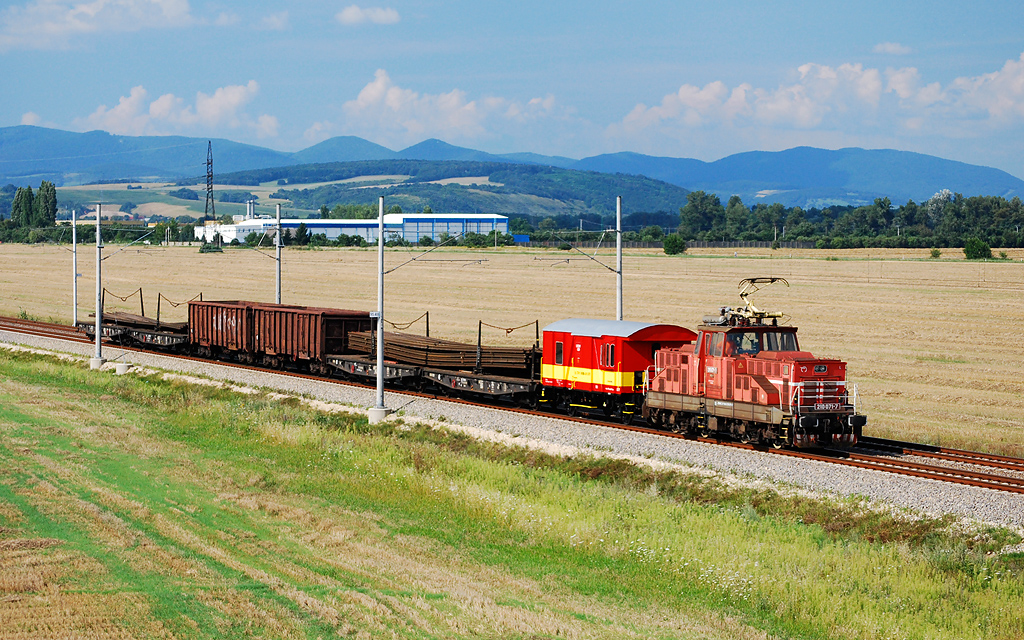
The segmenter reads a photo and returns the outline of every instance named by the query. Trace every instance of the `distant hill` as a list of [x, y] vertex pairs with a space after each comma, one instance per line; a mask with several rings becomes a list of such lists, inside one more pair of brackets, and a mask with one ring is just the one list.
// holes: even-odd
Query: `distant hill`
[[[59, 185], [126, 179], [134, 180], [171, 178], [198, 174], [204, 171], [207, 157], [207, 140], [177, 136], [144, 136], [140, 137], [113, 135], [102, 131], [78, 133], [24, 125], [0, 129], [0, 183], [37, 184], [41, 180], [50, 180]], [[260, 167], [294, 163], [290, 154], [222, 139], [214, 139], [215, 159], [214, 167], [217, 172], [228, 172]]]
[[877, 197], [888, 197], [897, 205], [912, 199], [920, 203], [944, 188], [967, 196], [989, 195], [1006, 197], [1024, 196], [1024, 181], [1000, 170], [904, 151], [849, 148], [832, 151], [807, 147], [799, 147], [781, 152], [751, 152], [736, 154], [711, 163], [690, 159], [664, 158], [632, 153], [609, 154], [580, 160], [573, 168], [644, 175], [691, 189], [717, 193], [724, 202], [732, 194], [739, 195], [745, 204], [780, 202], [788, 206], [815, 207], [871, 204]]
[[[642, 176], [689, 190], [715, 192], [724, 202], [735, 193], [748, 205], [778, 202], [787, 206], [816, 207], [871, 204], [875, 198], [888, 197], [896, 205], [911, 199], [921, 203], [943, 188], [968, 196], [989, 195], [1008, 198], [1024, 195], [1024, 181], [1003, 171], [911, 152], [852, 148], [831, 150], [802, 147], [776, 152], [749, 151], [711, 162], [682, 158], [657, 157], [628, 152], [600, 155], [580, 160], [525, 152], [497, 155], [430, 139], [397, 152], [355, 136], [338, 136], [292, 154], [221, 139], [213, 139], [214, 167], [218, 180], [229, 173], [323, 163], [370, 161], [415, 161], [492, 163], [510, 166], [543, 166], [575, 171]], [[176, 136], [122, 137], [99, 131], [76, 133], [31, 126], [0, 127], [0, 184], [36, 185], [45, 178], [61, 186], [113, 180], [178, 180], [202, 175], [205, 169], [207, 139]]]
[[397, 153], [385, 147], [354, 136], [338, 136], [322, 142], [298, 152], [291, 154], [292, 163], [299, 164], [391, 159], [399, 157]]

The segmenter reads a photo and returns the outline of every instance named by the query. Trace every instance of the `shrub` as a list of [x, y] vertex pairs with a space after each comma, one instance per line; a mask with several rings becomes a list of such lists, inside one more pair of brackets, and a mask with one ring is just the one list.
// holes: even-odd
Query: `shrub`
[[987, 243], [976, 237], [968, 238], [963, 249], [966, 258], [970, 260], [987, 259], [992, 259], [992, 254], [991, 249]]
[[933, 259], [938, 259], [941, 255], [941, 251], [937, 248], [932, 248], [930, 252], [930, 257]]
[[686, 244], [682, 236], [677, 233], [672, 233], [665, 236], [663, 243], [664, 252], [668, 255], [675, 255], [685, 253], [686, 249]]
[[418, 244], [423, 247], [430, 247], [434, 245], [434, 241], [431, 236], [423, 236], [419, 239]]
[[1000, 251], [999, 254], [1000, 259], [1006, 260], [1008, 257], [1008, 255], [1006, 251]]

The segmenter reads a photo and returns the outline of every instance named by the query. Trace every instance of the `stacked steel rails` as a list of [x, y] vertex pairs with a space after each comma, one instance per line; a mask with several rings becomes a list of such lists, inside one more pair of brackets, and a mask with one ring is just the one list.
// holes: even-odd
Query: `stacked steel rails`
[[[615, 422], [584, 417], [559, 416], [568, 421], [665, 437], [682, 439], [822, 462], [984, 488], [1003, 492], [1024, 493], [1024, 459], [873, 438], [864, 438], [856, 451], [823, 449], [812, 451], [777, 449], [766, 446], [682, 434], [633, 425], [623, 425]], [[69, 341], [87, 343], [79, 332], [70, 327], [13, 318], [0, 318], [0, 330]], [[494, 403], [480, 402], [464, 398], [446, 398], [451, 402], [496, 410]], [[427, 398], [437, 398], [438, 394], [408, 389], [393, 391], [401, 394]], [[532, 415], [550, 415], [549, 413], [517, 407], [503, 407], [499, 410]], [[944, 464], [926, 464], [904, 459], [908, 457], [925, 457], [937, 460]], [[279, 374], [318, 380], [324, 378], [294, 371], [286, 371]], [[980, 471], [969, 466], [1002, 469], [1002, 473]], [[367, 388], [371, 385], [354, 382], [340, 383]], [[250, 367], [245, 364], [226, 362], [226, 366]], [[860, 451], [875, 450], [879, 455], [868, 455]], [[107, 343], [111, 345], [115, 341], [108, 338]]]

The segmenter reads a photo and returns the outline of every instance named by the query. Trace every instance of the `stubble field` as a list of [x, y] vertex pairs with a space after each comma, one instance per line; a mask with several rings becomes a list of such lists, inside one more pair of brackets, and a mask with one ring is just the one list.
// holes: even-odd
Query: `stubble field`
[[[799, 327], [802, 349], [848, 361], [850, 381], [858, 386], [861, 411], [868, 415], [867, 434], [1024, 456], [1024, 383], [1020, 375], [1024, 341], [1024, 255], [1012, 250], [1009, 261], [966, 262], [945, 251], [949, 259], [927, 260], [927, 250], [777, 251], [749, 250], [709, 250], [675, 258], [652, 252], [627, 253], [624, 261], [625, 319], [676, 323], [692, 327], [720, 305], [738, 305], [737, 283], [747, 276], [782, 276], [791, 287], [774, 286], [753, 299], [762, 307], [787, 312], [789, 322]], [[518, 249], [468, 251], [440, 249], [387, 275], [385, 317], [395, 323], [409, 322], [429, 310], [431, 335], [475, 342], [478, 322], [513, 328], [539, 320], [540, 326], [567, 317], [614, 317], [615, 274], [579, 253]], [[205, 299], [274, 300], [274, 262], [271, 256], [244, 249], [228, 249], [222, 254], [199, 254], [196, 247], [108, 247], [103, 266], [107, 308], [139, 312], [138, 298], [117, 299], [143, 287], [147, 315], [154, 315], [158, 292], [178, 303], [202, 293]], [[304, 250], [289, 248], [283, 252], [283, 302], [368, 310], [376, 308], [376, 251], [352, 249]], [[71, 320], [71, 253], [66, 247], [5, 245], [0, 246], [0, 314], [67, 321]], [[79, 317], [86, 317], [95, 303], [95, 248], [84, 246], [79, 250]], [[484, 327], [485, 343], [530, 344], [534, 339], [532, 326], [510, 333]], [[388, 250], [385, 268], [392, 269], [421, 254], [419, 250]], [[184, 307], [174, 308], [165, 300], [161, 305], [164, 319], [184, 320]], [[604, 250], [596, 257], [613, 266], [614, 256]], [[422, 320], [408, 331], [423, 332]]]

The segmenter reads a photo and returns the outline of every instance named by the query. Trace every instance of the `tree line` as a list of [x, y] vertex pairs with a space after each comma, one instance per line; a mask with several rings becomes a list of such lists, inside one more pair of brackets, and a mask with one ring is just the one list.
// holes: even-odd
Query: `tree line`
[[686, 240], [727, 241], [787, 241], [814, 242], [818, 248], [899, 247], [964, 247], [969, 238], [975, 238], [993, 246], [1024, 247], [1024, 206], [1019, 196], [1009, 200], [999, 196], [966, 196], [943, 189], [921, 204], [912, 200], [896, 208], [888, 198], [876, 198], [873, 204], [859, 207], [847, 206], [805, 209], [778, 204], [746, 206], [738, 196], [732, 196], [724, 207], [717, 195], [699, 191], [688, 193], [687, 204], [680, 209], [677, 233]]

